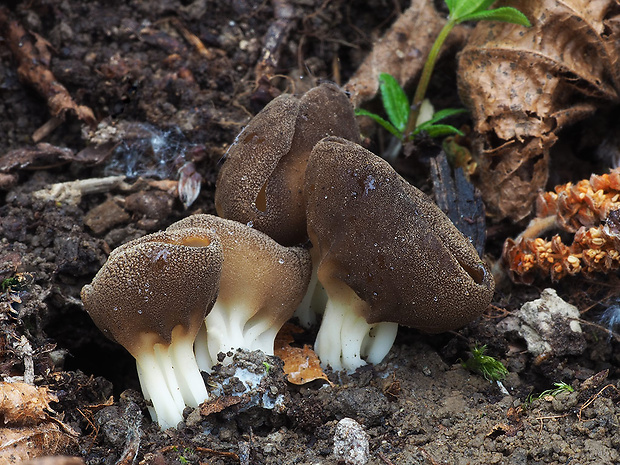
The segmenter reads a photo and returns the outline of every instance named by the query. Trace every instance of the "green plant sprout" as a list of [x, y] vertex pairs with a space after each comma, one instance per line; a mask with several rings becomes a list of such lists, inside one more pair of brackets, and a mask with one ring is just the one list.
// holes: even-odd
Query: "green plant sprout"
[[501, 381], [505, 379], [508, 373], [508, 371], [502, 363], [494, 358], [485, 354], [487, 346], [486, 345], [480, 346], [475, 345], [471, 350], [472, 357], [465, 362], [462, 362], [462, 366], [470, 371], [478, 373], [489, 381]]
[[571, 393], [574, 392], [574, 388], [568, 384], [564, 382], [558, 382], [554, 384], [555, 388], [546, 390], [536, 396], [533, 394], [531, 394], [526, 398], [525, 405], [528, 406], [533, 402], [540, 399], [544, 399], [548, 397], [555, 397], [563, 392], [567, 392]]
[[406, 136], [406, 130], [411, 111], [411, 106], [407, 97], [404, 91], [394, 77], [386, 73], [381, 73], [379, 78], [380, 82], [380, 92], [385, 111], [388, 117], [389, 121], [376, 114], [363, 109], [356, 109], [356, 115], [368, 116], [383, 127], [398, 139], [402, 141], [410, 140], [417, 135], [424, 131], [428, 133], [430, 137], [439, 137], [452, 134], [464, 135], [462, 132], [453, 126], [445, 124], [437, 124], [448, 117], [467, 112], [465, 109], [445, 109], [434, 113], [430, 119], [416, 126], [410, 135]]
[[501, 7], [494, 9], [488, 9], [496, 0], [445, 0], [449, 13], [448, 20], [439, 33], [430, 51], [422, 71], [412, 102], [410, 104], [403, 89], [393, 77], [386, 73], [380, 73], [380, 92], [384, 108], [388, 117], [389, 121], [371, 112], [361, 109], [356, 109], [356, 114], [370, 117], [396, 137], [402, 142], [410, 141], [419, 133], [424, 131], [432, 137], [439, 137], [452, 134], [463, 134], [458, 129], [450, 125], [437, 123], [447, 118], [467, 111], [462, 109], [446, 109], [435, 112], [429, 120], [418, 124], [419, 115], [434, 68], [438, 58], [440, 49], [451, 31], [456, 25], [466, 21], [474, 21], [487, 20], [507, 22], [529, 27], [531, 24], [525, 15], [515, 8], [511, 7]]

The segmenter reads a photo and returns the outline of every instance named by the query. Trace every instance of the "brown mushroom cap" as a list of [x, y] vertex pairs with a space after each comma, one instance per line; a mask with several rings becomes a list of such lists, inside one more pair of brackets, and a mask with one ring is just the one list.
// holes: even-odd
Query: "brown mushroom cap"
[[180, 325], [190, 338], [195, 336], [217, 296], [222, 264], [222, 250], [219, 239], [212, 231], [193, 228], [186, 228], [168, 232], [158, 232], [127, 243], [113, 251], [90, 285], [84, 286], [81, 293], [85, 308], [95, 323], [105, 335], [121, 344], [135, 357], [144, 350], [151, 350], [156, 343], [170, 345], [174, 328]]
[[345, 93], [336, 84], [324, 83], [307, 92], [299, 99], [289, 95], [283, 95], [275, 99], [253, 118], [228, 151], [226, 160], [218, 176], [215, 198], [217, 212], [220, 216], [244, 223], [252, 223], [253, 227], [264, 232], [283, 245], [295, 245], [307, 240], [303, 186], [305, 169], [312, 147], [325, 136], [339, 136], [355, 141], [359, 141], [359, 131], [352, 107]]
[[439, 208], [423, 193], [409, 184], [385, 161], [356, 144], [340, 138], [331, 137], [322, 140], [314, 148], [307, 167], [305, 185], [307, 199], [308, 234], [320, 257], [318, 276], [328, 293], [337, 291], [344, 283], [369, 305], [360, 305], [357, 309], [367, 309], [364, 317], [368, 323], [393, 322], [431, 332], [440, 332], [462, 326], [484, 311], [493, 296], [494, 282], [491, 274], [468, 239], [463, 236]]
[[217, 304], [247, 312], [246, 322], [249, 318], [265, 320], [272, 325], [281, 325], [289, 319], [304, 295], [310, 279], [312, 265], [309, 253], [306, 249], [299, 247], [284, 247], [262, 232], [235, 221], [205, 214], [199, 214], [190, 216], [171, 225], [166, 231], [174, 232], [178, 229], [193, 228], [209, 230], [218, 235], [222, 245], [223, 263]]

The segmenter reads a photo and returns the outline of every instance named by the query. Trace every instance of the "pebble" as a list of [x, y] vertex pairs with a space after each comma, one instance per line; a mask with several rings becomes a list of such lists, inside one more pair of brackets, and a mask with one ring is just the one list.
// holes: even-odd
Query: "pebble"
[[344, 418], [337, 423], [334, 438], [334, 454], [339, 461], [343, 461], [347, 465], [364, 465], [368, 463], [369, 457], [369, 440], [368, 435], [364, 430], [361, 425], [351, 418]]

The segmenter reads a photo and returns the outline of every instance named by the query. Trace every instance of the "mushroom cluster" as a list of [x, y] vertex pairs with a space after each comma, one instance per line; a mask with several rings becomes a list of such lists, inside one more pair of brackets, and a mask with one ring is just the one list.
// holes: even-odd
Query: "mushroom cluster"
[[275, 336], [283, 324], [290, 318], [306, 292], [312, 267], [309, 252], [302, 247], [284, 247], [265, 234], [240, 223], [210, 215], [193, 215], [172, 225], [165, 231], [152, 234], [130, 242], [114, 250], [91, 284], [83, 287], [82, 294], [84, 307], [95, 323], [108, 337], [124, 346], [136, 359], [139, 378], [145, 398], [152, 402], [151, 415], [164, 428], [173, 427], [181, 421], [184, 406], [196, 407], [209, 397], [199, 370], [209, 372], [220, 354], [241, 348], [273, 354]]
[[[312, 321], [312, 306], [323, 301], [324, 314], [314, 347], [324, 366], [351, 371], [367, 362], [376, 363], [383, 359], [393, 344], [399, 324], [431, 332], [438, 332], [460, 327], [481, 313], [490, 303], [494, 290], [493, 278], [472, 245], [429, 198], [398, 175], [388, 163], [358, 145], [359, 135], [351, 106], [345, 94], [334, 84], [322, 84], [299, 99], [289, 96], [278, 97], [257, 115], [237, 138], [219, 175], [216, 190], [216, 207], [220, 215], [253, 225], [286, 245], [296, 245], [309, 238], [312, 246], [313, 274], [307, 295], [296, 314], [305, 325]], [[327, 300], [318, 298], [314, 286], [317, 280], [327, 292]]]
[[[306, 309], [301, 318], [310, 321], [310, 301], [325, 308], [315, 347], [323, 365], [349, 372], [366, 363], [379, 363], [391, 349], [399, 323], [435, 333], [465, 325], [487, 307], [494, 290], [493, 278], [471, 244], [431, 200], [397, 174], [388, 163], [358, 145], [359, 134], [353, 110], [345, 93], [332, 83], [323, 83], [300, 98], [284, 95], [274, 100], [247, 125], [230, 148], [216, 184], [216, 208], [221, 217], [200, 214], [187, 217], [163, 231], [134, 240], [114, 250], [91, 284], [83, 287], [82, 298], [86, 310], [105, 335], [123, 345], [135, 358], [145, 399], [152, 401], [151, 414], [163, 428], [174, 427], [182, 418], [184, 406], [197, 406], [209, 397], [200, 370], [209, 372], [215, 363], [230, 361], [229, 351], [241, 348], [273, 354], [275, 335], [296, 309]], [[326, 299], [315, 299], [319, 281], [327, 292]]]

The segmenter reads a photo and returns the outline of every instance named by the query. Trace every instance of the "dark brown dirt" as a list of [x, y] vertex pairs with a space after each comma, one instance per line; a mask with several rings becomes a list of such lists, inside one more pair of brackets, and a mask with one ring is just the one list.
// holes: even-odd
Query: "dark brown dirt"
[[[0, 171], [0, 279], [4, 284], [0, 298], [0, 372], [3, 379], [23, 376], [32, 360], [35, 385], [47, 386], [59, 396], [54, 409], [79, 435], [68, 452], [90, 464], [138, 463], [150, 464], [337, 464], [333, 438], [338, 421], [346, 417], [356, 420], [369, 436], [370, 464], [620, 464], [619, 344], [597, 321], [615, 285], [611, 276], [591, 282], [576, 279], [555, 287], [561, 297], [577, 306], [584, 320], [578, 350], [535, 356], [517, 331], [497, 324], [525, 302], [539, 298], [542, 288], [499, 285], [493, 310], [457, 333], [431, 336], [403, 328], [385, 363], [363, 368], [351, 376], [330, 374], [333, 385], [316, 382], [300, 387], [285, 383], [279, 360], [258, 354], [240, 354], [234, 368], [220, 368], [208, 381], [211, 390], [223, 385], [243, 391], [236, 368], [261, 371], [266, 361], [271, 368], [259, 385], [218, 412], [205, 415], [188, 409], [184, 427], [163, 432], [151, 422], [140, 394], [133, 358], [101, 334], [80, 306], [79, 290], [90, 281], [114, 246], [164, 227], [191, 213], [214, 213], [213, 188], [222, 155], [249, 118], [279, 92], [306, 90], [318, 79], [349, 78], [370, 48], [408, 2], [380, 0], [294, 1], [291, 32], [284, 40], [276, 71], [279, 76], [257, 90], [255, 69], [277, 2], [184, 0], [85, 1], [36, 0], [9, 2], [5, 13], [31, 33], [49, 41], [52, 53], [49, 68], [78, 104], [91, 107], [99, 126], [90, 128], [70, 113], [62, 124], [45, 135], [41, 142], [68, 149], [65, 153], [45, 146], [27, 154], [24, 149], [35, 146], [31, 136], [51, 119], [46, 100], [18, 77], [16, 60], [9, 47], [6, 31], [0, 30], [0, 156], [13, 151], [14, 162]], [[460, 362], [475, 344], [487, 344], [489, 354], [504, 362], [510, 372], [502, 387], [464, 369]], [[203, 180], [200, 196], [187, 211], [168, 184], [142, 181], [174, 179], [180, 161], [193, 161]], [[52, 197], [41, 192], [52, 184], [117, 174], [127, 175], [125, 184], [115, 184], [99, 192]], [[516, 229], [507, 224], [489, 229], [491, 260], [496, 260], [504, 237]], [[528, 401], [559, 381], [570, 384], [576, 391]], [[194, 34], [206, 48], [202, 53], [183, 36], [183, 28]], [[441, 87], [440, 97], [458, 107], [456, 94]], [[453, 61], [449, 58], [440, 65], [448, 77], [454, 74]], [[572, 345], [575, 335], [562, 330], [558, 339]], [[24, 337], [33, 352], [27, 355], [17, 349]], [[585, 380], [606, 369], [607, 377], [595, 382]], [[300, 341], [311, 342], [317, 329], [302, 334]], [[411, 162], [400, 160], [404, 172], [414, 171]]]

